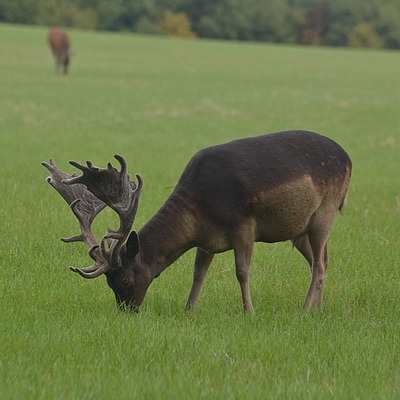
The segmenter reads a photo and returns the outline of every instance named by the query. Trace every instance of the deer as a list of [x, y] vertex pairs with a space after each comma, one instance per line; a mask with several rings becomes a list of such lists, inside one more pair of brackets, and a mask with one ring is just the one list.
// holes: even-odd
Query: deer
[[[108, 286], [113, 290], [118, 307], [138, 312], [151, 282], [189, 249], [196, 248], [192, 285], [186, 305], [186, 310], [194, 310], [205, 277], [215, 254], [233, 250], [236, 275], [241, 291], [243, 311], [247, 313], [254, 313], [250, 293], [249, 274], [254, 242], [272, 243], [290, 241], [305, 259], [311, 269], [311, 282], [303, 305], [303, 309], [321, 308], [323, 288], [328, 261], [327, 243], [335, 214], [342, 211], [350, 182], [352, 163], [348, 155], [339, 144], [329, 138], [313, 132], [298, 130], [292, 130], [239, 139], [202, 149], [192, 157], [165, 203], [139, 231], [131, 230], [136, 214], [143, 185], [143, 177], [136, 173], [137, 184], [130, 179], [125, 158], [120, 155], [114, 156], [121, 166], [120, 171], [109, 163], [106, 168], [95, 167], [91, 161], [81, 164], [75, 161], [69, 163], [83, 173], [69, 174], [58, 169], [53, 160], [41, 164], [51, 172], [46, 181], [54, 187], [69, 205], [79, 222], [81, 233], [76, 236], [60, 239], [66, 242], [82, 241], [89, 247], [88, 254], [95, 261], [92, 266], [85, 268], [69, 268], [88, 280], [105, 275]], [[108, 228], [99, 243], [91, 230], [92, 221], [107, 205], [119, 215], [119, 229]]]
[[60, 67], [63, 67], [64, 74], [67, 74], [71, 54], [70, 53], [70, 41], [69, 37], [65, 32], [65, 31], [58, 27], [53, 27], [48, 34], [47, 39], [55, 60], [55, 68], [56, 74], [59, 74]]

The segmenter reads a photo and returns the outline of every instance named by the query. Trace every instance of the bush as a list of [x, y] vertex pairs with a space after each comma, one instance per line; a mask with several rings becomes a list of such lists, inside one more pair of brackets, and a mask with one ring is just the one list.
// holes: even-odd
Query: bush
[[183, 12], [174, 13], [170, 11], [166, 11], [163, 19], [159, 21], [158, 26], [161, 32], [165, 33], [169, 36], [175, 37], [194, 38], [198, 36], [193, 32], [191, 26], [191, 22], [187, 15]]
[[373, 48], [377, 49], [382, 47], [383, 43], [381, 39], [377, 33], [372, 25], [364, 22], [357, 25], [353, 32], [349, 37], [348, 45], [352, 47], [365, 48]]

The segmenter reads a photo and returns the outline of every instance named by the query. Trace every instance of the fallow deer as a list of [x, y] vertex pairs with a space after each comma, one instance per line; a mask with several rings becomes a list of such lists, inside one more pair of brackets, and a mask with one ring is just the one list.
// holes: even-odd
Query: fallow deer
[[[84, 241], [95, 264], [88, 268], [70, 268], [85, 278], [95, 278], [104, 274], [115, 296], [118, 305], [137, 311], [142, 303], [148, 288], [152, 281], [189, 249], [196, 247], [193, 282], [186, 306], [190, 310], [195, 307], [202, 284], [214, 255], [233, 249], [237, 276], [241, 290], [243, 307], [246, 312], [253, 312], [249, 286], [249, 272], [254, 242], [272, 243], [290, 240], [292, 244], [306, 259], [311, 269], [311, 282], [303, 308], [321, 307], [324, 278], [328, 263], [327, 241], [336, 212], [342, 209], [350, 181], [352, 164], [349, 157], [342, 147], [329, 138], [308, 131], [286, 131], [236, 140], [203, 149], [194, 155], [187, 165], [173, 191], [164, 204], [139, 232], [131, 231], [143, 183], [142, 177], [137, 174], [137, 184], [130, 180], [125, 159], [121, 156], [115, 155], [121, 166], [120, 172], [109, 163], [107, 168], [97, 168], [88, 160], [85, 165], [70, 160], [71, 165], [82, 171], [82, 175], [70, 175], [59, 170], [51, 159], [49, 163], [42, 163], [51, 173], [47, 180], [67, 202], [79, 221], [81, 234], [63, 241]], [[120, 225], [118, 230], [108, 229], [99, 244], [91, 231], [91, 224], [98, 213], [108, 205], [119, 215]]]
[[61, 28], [57, 27], [53, 27], [49, 32], [47, 39], [55, 60], [55, 70], [58, 75], [60, 67], [63, 67], [64, 74], [67, 74], [71, 54], [70, 53], [70, 41], [69, 37]]

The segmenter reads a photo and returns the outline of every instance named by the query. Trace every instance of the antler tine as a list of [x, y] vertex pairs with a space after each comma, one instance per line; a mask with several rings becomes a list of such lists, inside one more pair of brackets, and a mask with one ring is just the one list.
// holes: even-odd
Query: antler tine
[[118, 230], [107, 229], [107, 234], [104, 238], [109, 238], [120, 239], [127, 236], [130, 232], [137, 211], [138, 205], [139, 196], [143, 186], [143, 177], [139, 174], [135, 174], [138, 181], [138, 186], [132, 181], [129, 182], [130, 186], [129, 193], [129, 197], [119, 204], [112, 207], [117, 213], [120, 219], [120, 226]]
[[[61, 238], [62, 241], [66, 243], [81, 241], [85, 243], [90, 247], [97, 244], [97, 240], [96, 239], [91, 231], [91, 223], [92, 225], [91, 215], [88, 216], [80, 211], [77, 206], [81, 201], [81, 199], [76, 199], [69, 205], [72, 211], [78, 220], [81, 230], [81, 234], [77, 235], [67, 238]], [[86, 215], [89, 218], [85, 218]]]
[[100, 248], [98, 244], [93, 246], [89, 249], [89, 254], [92, 259], [95, 260], [95, 264], [93, 266], [86, 268], [80, 268], [70, 267], [71, 271], [78, 273], [83, 277], [88, 279], [92, 279], [97, 277], [103, 274], [108, 271], [118, 263], [118, 259], [115, 256], [115, 248], [118, 244], [117, 240], [112, 243], [109, 251], [106, 250], [105, 245], [106, 238], [104, 236], [101, 241]]
[[94, 244], [88, 251], [89, 256], [96, 262], [92, 266], [85, 268], [78, 268], [70, 266], [70, 270], [76, 273], [79, 273], [83, 277], [89, 279], [95, 278], [103, 274], [109, 270], [109, 264], [107, 259], [102, 254], [98, 244]]

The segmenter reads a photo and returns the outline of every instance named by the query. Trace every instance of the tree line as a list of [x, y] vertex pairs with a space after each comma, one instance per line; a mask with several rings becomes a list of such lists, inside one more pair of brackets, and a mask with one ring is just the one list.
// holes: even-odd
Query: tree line
[[400, 49], [400, 0], [394, 0], [158, 0], [0, 0], [0, 22], [46, 25], [57, 25], [75, 28], [120, 31], [128, 31], [140, 33], [161, 34], [179, 37], [206, 38], [318, 45]]

